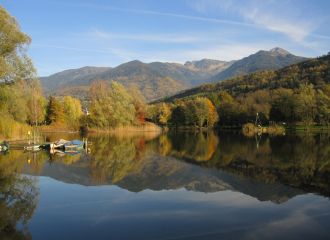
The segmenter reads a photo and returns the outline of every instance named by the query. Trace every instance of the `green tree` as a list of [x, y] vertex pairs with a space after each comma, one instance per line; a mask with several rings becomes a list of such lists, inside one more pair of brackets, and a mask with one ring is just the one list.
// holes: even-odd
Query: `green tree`
[[328, 127], [329, 129], [330, 111], [330, 98], [326, 95], [320, 90], [318, 90], [317, 93], [316, 97], [317, 107], [317, 111], [319, 115], [320, 121], [322, 124], [323, 125]]
[[217, 109], [220, 105], [220, 101], [219, 98], [217, 94], [213, 92], [214, 93], [211, 93], [208, 97], [208, 98]]
[[190, 100], [185, 102], [186, 109], [185, 116], [186, 116], [186, 120], [185, 124], [193, 124], [195, 127], [198, 120], [196, 113], [196, 106], [194, 100]]
[[234, 102], [234, 100], [228, 93], [224, 91], [220, 91], [218, 94], [218, 98], [221, 103], [226, 102]]
[[280, 99], [279, 100], [279, 108], [281, 112], [285, 117], [285, 121], [289, 124], [287, 125], [293, 126], [295, 123], [300, 117], [299, 113], [297, 110], [299, 103], [298, 98], [297, 100], [297, 95], [292, 95], [290, 96], [286, 96]]
[[106, 128], [123, 126], [132, 124], [135, 117], [135, 108], [133, 104], [132, 105], [133, 98], [120, 83], [115, 82], [111, 80], [111, 85], [109, 89], [103, 80], [91, 86], [90, 91], [90, 95], [93, 100], [93, 105], [91, 109], [91, 112], [93, 120], [93, 124], [97, 126], [97, 127]]
[[301, 84], [299, 88], [299, 93], [297, 98], [298, 102], [297, 111], [301, 117], [302, 122], [305, 127], [308, 128], [312, 125], [317, 109], [316, 106], [316, 101], [315, 92], [314, 88], [312, 84], [307, 85], [307, 82], [305, 85]]
[[177, 126], [180, 126], [185, 124], [186, 120], [186, 115], [185, 117], [186, 110], [186, 106], [182, 104], [179, 104], [172, 110], [171, 119], [170, 121]]
[[195, 110], [196, 110], [197, 121], [199, 126], [202, 127], [205, 120], [207, 119], [211, 112], [210, 111], [210, 106], [206, 98], [196, 98], [194, 101], [195, 106], [196, 106]]
[[0, 80], [8, 83], [13, 81], [28, 80], [36, 78], [36, 71], [33, 65], [32, 61], [27, 55], [27, 51], [29, 46], [31, 42], [31, 38], [26, 34], [21, 32], [21, 27], [17, 20], [13, 17], [0, 5], [0, 71]]

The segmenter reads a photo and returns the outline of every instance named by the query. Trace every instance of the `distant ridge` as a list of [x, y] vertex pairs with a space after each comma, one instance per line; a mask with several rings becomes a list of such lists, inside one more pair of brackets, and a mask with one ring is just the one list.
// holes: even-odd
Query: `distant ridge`
[[233, 78], [237, 76], [251, 73], [255, 71], [272, 69], [270, 70], [276, 70], [295, 63], [304, 61], [310, 59], [304, 57], [296, 56], [283, 49], [276, 47], [269, 51], [260, 50], [256, 53], [235, 62], [229, 67], [223, 71], [216, 75], [200, 83], [212, 83], [227, 80], [225, 79]]
[[160, 62], [155, 62], [146, 64], [138, 60], [131, 61], [120, 65], [114, 68], [109, 68], [85, 67], [77, 69], [73, 69], [60, 72], [47, 77], [43, 77], [39, 79], [44, 89], [44, 94], [51, 94], [57, 97], [73, 96], [85, 101], [88, 95], [89, 86], [95, 81], [100, 79], [109, 82], [113, 80], [122, 84], [127, 88], [131, 88], [140, 90], [147, 100], [154, 100], [165, 97], [186, 89], [206, 83], [212, 83], [261, 70], [275, 70], [297, 62], [300, 62], [309, 59], [302, 57], [296, 56], [283, 49], [277, 47], [267, 51], [261, 50], [254, 54], [240, 60], [224, 61], [209, 59], [204, 59], [197, 61], [188, 61], [183, 65], [178, 63]]
[[[138, 60], [134, 60], [120, 65], [118, 67], [110, 69], [101, 73], [93, 75], [89, 75], [82, 77], [76, 78], [60, 87], [61, 89], [65, 88], [69, 88], [81, 86], [90, 86], [94, 81], [99, 80], [103, 80], [107, 82], [113, 80], [120, 83], [127, 88], [131, 88], [140, 90], [147, 100], [157, 99], [161, 97], [173, 94], [179, 91], [187, 88], [187, 87], [158, 70]], [[54, 92], [55, 96], [57, 94]]]

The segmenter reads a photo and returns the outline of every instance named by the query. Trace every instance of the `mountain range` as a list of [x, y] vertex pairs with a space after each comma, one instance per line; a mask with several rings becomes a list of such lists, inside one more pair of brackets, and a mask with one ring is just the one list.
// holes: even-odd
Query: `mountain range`
[[45, 77], [39, 78], [45, 94], [51, 94], [57, 97], [63, 97], [69, 95], [84, 100], [88, 98], [88, 90], [93, 81], [102, 80], [109, 82], [113, 80], [122, 84], [127, 88], [139, 89], [148, 101], [158, 99], [204, 83], [210, 83], [222, 81], [236, 76], [250, 73], [255, 71], [269, 69], [275, 70], [294, 63], [307, 60], [307, 58], [296, 56], [280, 48], [275, 48], [269, 51], [260, 51], [240, 60], [232, 61], [223, 61], [207, 59], [203, 59], [199, 61], [188, 61], [183, 65], [178, 63], [158, 62], [154, 62], [147, 64], [137, 60], [121, 64], [115, 68], [105, 67], [85, 67], [77, 69], [68, 70]]

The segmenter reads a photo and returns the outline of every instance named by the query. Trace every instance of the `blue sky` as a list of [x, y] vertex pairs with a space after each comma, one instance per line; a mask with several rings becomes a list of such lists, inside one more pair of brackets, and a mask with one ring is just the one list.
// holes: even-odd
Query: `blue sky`
[[208, 0], [124, 0], [118, 1], [92, 0], [2, 0], [1, 5], [14, 17], [21, 23], [22, 31], [32, 36], [32, 42], [28, 54], [32, 58], [40, 76], [47, 76], [64, 70], [78, 68], [85, 66], [114, 67], [132, 60], [139, 60], [146, 63], [155, 61], [184, 63], [188, 61], [206, 58], [229, 61], [246, 57], [260, 50], [269, 50], [274, 47], [280, 47], [296, 55], [308, 57], [318, 57], [330, 51], [330, 0], [288, 0], [284, 1], [246, 0], [242, 1], [228, 0], [224, 1]]

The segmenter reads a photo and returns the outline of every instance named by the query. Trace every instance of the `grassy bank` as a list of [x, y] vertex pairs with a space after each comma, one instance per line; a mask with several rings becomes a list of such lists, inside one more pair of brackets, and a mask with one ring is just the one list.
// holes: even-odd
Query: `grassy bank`
[[255, 127], [254, 124], [250, 123], [246, 123], [248, 124], [243, 125], [242, 130], [246, 132], [266, 132], [270, 133], [283, 132], [285, 131], [285, 128], [283, 126], [279, 126], [275, 125], [276, 126], [271, 126]]
[[86, 127], [85, 126], [84, 131], [89, 132], [129, 132], [142, 131], [140, 132], [147, 131], [162, 131], [162, 128], [153, 123], [147, 122], [146, 122], [138, 126], [127, 126], [112, 128], [106, 129], [102, 128], [90, 127]]
[[287, 130], [300, 131], [310, 130], [313, 131], [330, 131], [330, 128], [326, 126], [314, 125], [307, 128], [305, 126], [299, 125], [295, 125], [297, 126], [285, 126], [286, 131]]
[[30, 131], [31, 131], [32, 127], [27, 124], [23, 124], [16, 121], [12, 119], [4, 117], [3, 117], [1, 118], [0, 119], [0, 141], [9, 140], [18, 140], [27, 138], [27, 132]]

